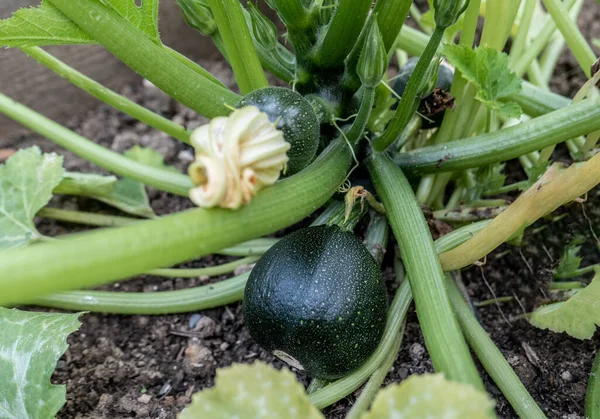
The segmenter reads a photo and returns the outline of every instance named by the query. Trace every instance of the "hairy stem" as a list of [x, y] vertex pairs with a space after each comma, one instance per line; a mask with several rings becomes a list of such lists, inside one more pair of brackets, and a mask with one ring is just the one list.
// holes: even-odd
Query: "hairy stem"
[[257, 55], [251, 35], [249, 31], [243, 11], [243, 7], [238, 0], [208, 0], [208, 2], [224, 44], [227, 55], [227, 59], [233, 69], [236, 80], [242, 94], [246, 94], [257, 89], [268, 87], [268, 83]]
[[520, 156], [600, 129], [600, 108], [592, 100], [585, 100], [580, 102], [512, 127], [466, 139], [455, 140], [447, 143], [426, 147], [410, 152], [400, 154], [394, 159], [401, 168], [418, 173], [429, 173], [461, 170], [483, 166], [512, 159]]
[[446, 29], [441, 27], [436, 27], [425, 50], [421, 56], [413, 72], [410, 77], [395, 114], [394, 118], [381, 137], [377, 138], [374, 143], [374, 149], [379, 152], [382, 152], [400, 136], [410, 120], [416, 109], [415, 104], [421, 99], [418, 94], [421, 85], [433, 58], [436, 54]]
[[147, 109], [107, 88], [67, 65], [42, 49], [38, 47], [25, 47], [20, 49], [26, 54], [48, 68], [78, 87], [107, 104], [137, 119], [142, 122], [171, 136], [183, 142], [190, 143], [190, 132], [183, 127]]
[[505, 396], [520, 418], [533, 419], [544, 419], [545, 415], [523, 385], [500, 351], [476, 319], [453, 280], [449, 277], [448, 288], [450, 298], [464, 334], [470, 346], [488, 373]]
[[389, 157], [380, 154], [371, 157], [368, 162], [368, 168], [375, 187], [386, 209], [387, 216], [402, 253], [402, 259], [405, 265], [417, 309], [419, 321], [435, 371], [443, 372], [449, 379], [473, 385], [478, 388], [483, 388], [483, 384], [471, 357], [449, 302], [446, 290], [444, 275], [431, 236], [421, 209], [414, 195], [410, 184], [402, 172]]
[[17, 102], [0, 93], [0, 112], [45, 137], [85, 159], [105, 169], [117, 174], [178, 195], [187, 196], [189, 189], [194, 186], [187, 176], [137, 162], [92, 142], [76, 133]]
[[213, 284], [181, 290], [171, 291], [147, 292], [72, 291], [34, 298], [31, 303], [38, 305], [77, 311], [81, 310], [117, 314], [157, 315], [190, 312], [217, 307], [239, 301], [243, 296], [245, 286], [249, 273], [244, 274]]
[[238, 95], [217, 84], [213, 80], [199, 74], [175, 57], [162, 46], [155, 43], [142, 32], [101, 2], [93, 0], [51, 0], [52, 4], [71, 20], [114, 55], [142, 76], [181, 103], [209, 118], [230, 114], [230, 109], [227, 105], [235, 105], [240, 99]]

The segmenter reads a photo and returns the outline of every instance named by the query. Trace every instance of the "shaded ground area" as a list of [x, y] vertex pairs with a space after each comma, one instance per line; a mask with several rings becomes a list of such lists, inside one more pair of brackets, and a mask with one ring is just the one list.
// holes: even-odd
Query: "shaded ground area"
[[[70, 348], [59, 362], [52, 381], [67, 384], [67, 404], [59, 414], [60, 418], [171, 418], [187, 404], [194, 392], [212, 385], [216, 369], [237, 362], [251, 362], [258, 359], [281, 365], [251, 341], [243, 325], [240, 303], [223, 308], [188, 314], [154, 317], [89, 314], [84, 317], [81, 329], [69, 338]], [[476, 310], [483, 324], [537, 401], [550, 418], [574, 418], [582, 416], [587, 377], [599, 340], [580, 341], [534, 328], [519, 316], [530, 311], [542, 300], [553, 297], [546, 287], [564, 247], [574, 235], [581, 234], [588, 238], [584, 247], [584, 265], [599, 262], [600, 258], [591, 229], [600, 234], [600, 196], [597, 190], [584, 204], [574, 204], [565, 210], [570, 215], [535, 234], [529, 233], [521, 247], [503, 246], [494, 253], [483, 268], [471, 268], [463, 272], [463, 281], [473, 302], [504, 296], [514, 297], [512, 302], [482, 307]], [[81, 120], [71, 121], [69, 125], [96, 142], [121, 152], [135, 144], [151, 147], [162, 153], [168, 162], [183, 169], [193, 157], [190, 149], [116, 112], [102, 106]], [[412, 374], [432, 371], [415, 315], [411, 308], [401, 352], [385, 383], [398, 381]], [[192, 128], [203, 123], [195, 114], [173, 102], [149, 85], [136, 85], [125, 93], [148, 107]], [[181, 289], [206, 283], [203, 279], [164, 279], [147, 276], [101, 288], [107, 290], [146, 291]], [[585, 80], [569, 52], [562, 57], [552, 88], [563, 94], [571, 95]], [[72, 155], [35, 136], [0, 141], [0, 148], [19, 148], [37, 144], [47, 151], [58, 151], [65, 156], [67, 169], [74, 171], [100, 171]], [[150, 191], [152, 205], [158, 214], [175, 212], [192, 206], [186, 199], [169, 197], [162, 192]], [[53, 204], [66, 208], [113, 213], [111, 209], [95, 202], [80, 199], [56, 198]], [[598, 6], [592, 0], [580, 23], [588, 34], [600, 35]], [[80, 230], [77, 226], [40, 219], [40, 230], [47, 234], [57, 235]], [[487, 390], [498, 400], [498, 417], [511, 418], [515, 415], [492, 382], [486, 377]], [[341, 418], [353, 401], [351, 397], [338, 403], [326, 411], [328, 418]], [[232, 77], [221, 63], [202, 63], [212, 72], [230, 84]], [[190, 267], [208, 266], [224, 262], [226, 258], [210, 257], [183, 265]], [[385, 276], [391, 295], [393, 279], [390, 268], [385, 268]], [[511, 176], [524, 176], [516, 171]]]

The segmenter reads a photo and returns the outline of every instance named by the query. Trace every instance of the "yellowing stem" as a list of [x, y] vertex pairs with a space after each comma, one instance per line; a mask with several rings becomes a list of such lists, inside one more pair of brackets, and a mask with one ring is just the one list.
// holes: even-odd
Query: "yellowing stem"
[[466, 242], [456, 248], [441, 255], [440, 260], [444, 271], [456, 270], [469, 265], [485, 256], [516, 233], [562, 205], [574, 200], [583, 195], [600, 183], [600, 154], [597, 154], [588, 161], [580, 166], [575, 164], [563, 171], [558, 164], [552, 165], [544, 175], [538, 181], [486, 227]]

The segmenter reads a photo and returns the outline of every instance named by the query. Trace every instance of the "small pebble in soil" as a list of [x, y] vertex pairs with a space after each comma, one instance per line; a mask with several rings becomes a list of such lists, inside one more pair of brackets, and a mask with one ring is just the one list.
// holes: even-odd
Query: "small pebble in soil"
[[202, 315], [197, 313], [190, 315], [189, 323], [189, 327], [190, 329], [194, 329], [194, 328], [202, 317]]
[[165, 382], [161, 387], [158, 392], [158, 396], [163, 396], [167, 394], [171, 391], [172, 387], [172, 386], [170, 382]]
[[184, 352], [185, 354], [184, 364], [185, 363], [192, 367], [202, 367], [208, 364], [212, 364], [215, 361], [211, 351], [207, 348], [203, 346], [198, 343], [194, 341], [188, 345]]
[[568, 371], [564, 371], [561, 373], [561, 377], [563, 380], [568, 382], [572, 380], [572, 374]]
[[221, 327], [214, 320], [207, 316], [203, 316], [197, 322], [193, 329], [197, 336], [201, 338], [205, 338], [215, 336], [221, 333]]
[[139, 402], [143, 404], [148, 404], [150, 401], [152, 397], [151, 395], [147, 394], [143, 394], [136, 400]]
[[414, 343], [410, 348], [410, 355], [413, 360], [421, 360], [425, 352], [425, 348], [420, 344], [418, 343]]

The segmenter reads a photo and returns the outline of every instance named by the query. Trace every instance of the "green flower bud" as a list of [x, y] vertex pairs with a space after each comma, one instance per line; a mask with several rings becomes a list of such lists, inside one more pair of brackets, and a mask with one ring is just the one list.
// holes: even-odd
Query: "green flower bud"
[[367, 87], [376, 87], [381, 81], [387, 69], [387, 54], [382, 36], [378, 27], [376, 19], [372, 19], [365, 38], [363, 48], [360, 55], [357, 66], [357, 73], [363, 85]]
[[433, 0], [434, 18], [437, 27], [447, 28], [455, 24], [460, 16], [468, 7], [470, 0]]
[[277, 31], [275, 26], [267, 17], [263, 15], [253, 3], [248, 2], [248, 9], [250, 17], [252, 34], [257, 43], [268, 51], [271, 51], [275, 49], [277, 45]]
[[209, 37], [217, 31], [217, 26], [210, 8], [205, 0], [176, 0], [177, 3], [181, 10], [187, 24], [191, 27], [197, 30], [202, 34]]

